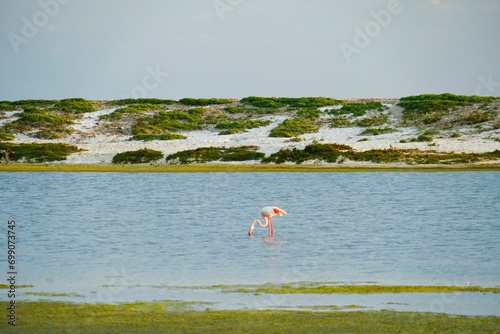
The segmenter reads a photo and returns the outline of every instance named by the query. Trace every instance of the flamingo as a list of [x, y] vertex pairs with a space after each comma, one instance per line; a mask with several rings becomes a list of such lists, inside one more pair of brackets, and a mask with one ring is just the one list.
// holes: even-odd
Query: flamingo
[[285, 211], [281, 209], [276, 207], [269, 206], [261, 209], [261, 215], [265, 221], [265, 224], [261, 224], [260, 220], [255, 220], [251, 226], [249, 230], [248, 234], [251, 235], [254, 228], [255, 223], [258, 223], [261, 227], [265, 227], [269, 225], [269, 230], [268, 234], [269, 236], [273, 235], [274, 230], [273, 229], [272, 221], [272, 217], [278, 214], [281, 216], [286, 213]]

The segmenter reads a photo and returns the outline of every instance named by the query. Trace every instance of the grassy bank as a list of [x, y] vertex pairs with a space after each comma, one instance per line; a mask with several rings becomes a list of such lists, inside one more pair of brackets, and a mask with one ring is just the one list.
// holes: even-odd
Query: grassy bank
[[[76, 304], [61, 302], [36, 302], [18, 301], [16, 305], [16, 324], [15, 328], [7, 324], [5, 316], [0, 325], [0, 332], [5, 333], [174, 333], [321, 333], [329, 332], [390, 333], [398, 332], [407, 333], [473, 333], [486, 332], [491, 333], [500, 331], [500, 317], [490, 316], [459, 316], [431, 313], [385, 311], [351, 312], [329, 311], [325, 312], [265, 310], [261, 311], [192, 311], [182, 302], [177, 306], [171, 301], [112, 305], [102, 304]], [[6, 310], [9, 303], [0, 301], [0, 308]]]
[[38, 164], [12, 163], [10, 164], [0, 164], [0, 172], [429, 172], [452, 171], [500, 171], [500, 164], [465, 164], [443, 165], [407, 165], [375, 164], [354, 166], [338, 165], [340, 166], [324, 165], [263, 165], [259, 164], [251, 165], [223, 164], [202, 164], [180, 165], [168, 165], [160, 164], [156, 165], [144, 164], [127, 165], [101, 164], [59, 164], [55, 163], [47, 164]]

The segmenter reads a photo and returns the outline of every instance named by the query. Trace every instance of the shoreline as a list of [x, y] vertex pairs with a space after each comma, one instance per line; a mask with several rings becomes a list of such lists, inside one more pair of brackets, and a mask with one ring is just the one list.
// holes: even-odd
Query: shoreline
[[145, 164], [130, 164], [126, 165], [118, 164], [78, 164], [44, 163], [40, 164], [22, 163], [12, 163], [8, 164], [0, 164], [0, 172], [108, 172], [163, 173], [188, 172], [448, 172], [479, 171], [500, 171], [500, 163], [482, 164], [471, 163], [469, 164], [456, 164], [444, 165], [440, 164], [420, 165], [371, 164], [355, 165], [334, 165], [318, 164], [310, 165], [282, 164], [278, 165], [270, 164], [266, 165], [256, 164], [222, 164], [212, 163], [183, 165]]

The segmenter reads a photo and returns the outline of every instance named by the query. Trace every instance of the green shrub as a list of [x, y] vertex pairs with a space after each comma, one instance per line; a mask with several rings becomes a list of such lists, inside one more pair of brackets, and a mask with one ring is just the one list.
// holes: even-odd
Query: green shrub
[[245, 108], [233, 106], [229, 106], [229, 107], [224, 108], [224, 111], [231, 114], [244, 113], [249, 112], [250, 109], [249, 108]]
[[10, 160], [15, 161], [22, 161], [39, 163], [55, 161], [66, 160], [67, 156], [71, 154], [82, 150], [74, 146], [57, 143], [33, 144], [22, 144], [0, 143], [0, 155], [4, 155], [5, 151], [9, 151]]
[[21, 133], [26, 132], [31, 130], [31, 127], [22, 124], [8, 123], [1, 127], [0, 126], [0, 130], [5, 133], [11, 134], [16, 133]]
[[226, 122], [220, 123], [215, 126], [216, 129], [251, 129], [269, 125], [271, 122], [268, 120], [264, 121], [260, 120], [248, 120], [250, 121], [232, 122]]
[[63, 99], [54, 105], [54, 109], [59, 110], [66, 112], [73, 113], [79, 113], [94, 112], [95, 109], [91, 101], [86, 100], [81, 98], [71, 98], [67, 99]]
[[384, 127], [386, 128], [368, 128], [359, 134], [362, 135], [377, 135], [394, 132], [396, 131], [395, 129], [388, 127]]
[[162, 109], [159, 105], [155, 104], [142, 103], [144, 104], [132, 104], [125, 107], [119, 108], [113, 111], [112, 113], [99, 116], [99, 119], [121, 119], [124, 113], [125, 114], [138, 114], [146, 111]]
[[346, 116], [342, 115], [340, 116], [332, 117], [329, 125], [331, 129], [332, 128], [338, 128], [351, 127], [352, 125], [352, 123], [348, 120]]
[[106, 104], [111, 105], [117, 106], [121, 105], [140, 104], [146, 104], [165, 105], [170, 105], [175, 103], [178, 101], [166, 99], [148, 98], [137, 98], [139, 99], [127, 98], [129, 99], [124, 99], [108, 101]]
[[158, 129], [175, 132], [180, 131], [198, 130], [202, 128], [201, 124], [204, 124], [202, 117], [206, 110], [202, 108], [195, 108], [187, 110], [187, 112], [179, 110], [167, 111], [169, 112], [162, 111], [151, 117], [145, 117], [139, 118], [137, 122], [134, 126], [134, 134], [141, 134], [138, 129]]
[[72, 118], [59, 116], [49, 114], [43, 111], [35, 109], [30, 109], [29, 111], [20, 113], [19, 118], [15, 121], [13, 123], [21, 125], [32, 126], [30, 127], [50, 126], [68, 124], [73, 124]]
[[197, 106], [203, 106], [217, 104], [228, 104], [233, 102], [234, 101], [228, 99], [224, 99], [210, 98], [211, 99], [201, 98], [197, 99], [193, 98], [184, 98], [178, 101], [180, 103], [184, 105]]
[[356, 121], [355, 123], [357, 126], [364, 127], [377, 126], [385, 124], [388, 120], [388, 116], [384, 115], [377, 115], [379, 116], [374, 116], [361, 119]]
[[264, 153], [256, 152], [259, 148], [256, 146], [241, 146], [239, 147], [222, 148], [214, 147], [205, 147], [178, 152], [167, 156], [166, 161], [171, 162], [177, 161], [182, 164], [195, 163], [204, 163], [214, 161], [237, 161], [258, 160], [262, 159], [265, 155]]
[[286, 162], [294, 162], [298, 164], [308, 160], [313, 160], [317, 159], [326, 161], [327, 162], [336, 162], [340, 156], [345, 154], [347, 152], [352, 152], [352, 147], [341, 144], [321, 144], [317, 143], [306, 146], [303, 151], [295, 148], [291, 149], [283, 149], [267, 157], [262, 160], [263, 163], [273, 163], [280, 164]]
[[162, 159], [164, 155], [159, 151], [145, 148], [135, 151], [128, 151], [121, 153], [116, 154], [112, 159], [112, 163], [117, 164], [121, 163], [122, 164], [129, 163], [133, 164], [138, 163], [147, 163], [155, 161]]
[[364, 103], [352, 102], [346, 103], [342, 106], [338, 112], [340, 114], [353, 114], [353, 116], [364, 116], [367, 110], [372, 110], [376, 109], [381, 108], [384, 106], [379, 102], [372, 101]]
[[319, 109], [315, 108], [305, 108], [303, 109], [302, 109], [297, 112], [297, 116], [299, 117], [312, 119], [316, 118], [320, 116], [321, 112]]
[[413, 138], [409, 140], [412, 142], [432, 142], [433, 140], [433, 138], [429, 136], [422, 134], [423, 135], [419, 135], [417, 138]]
[[258, 107], [265, 108], [278, 108], [283, 107], [287, 105], [293, 108], [318, 108], [331, 105], [336, 105], [342, 103], [344, 101], [336, 99], [320, 97], [313, 97], [291, 98], [283, 97], [279, 98], [273, 97], [260, 97], [250, 96], [240, 100], [241, 103], [248, 104]]
[[492, 119], [492, 114], [489, 112], [483, 112], [475, 111], [469, 114], [465, 117], [465, 121], [470, 124], [474, 124], [479, 123], [486, 122]]
[[15, 139], [15, 136], [10, 134], [6, 134], [6, 133], [0, 131], [0, 141], [9, 141]]
[[37, 107], [46, 108], [55, 104], [59, 101], [57, 100], [20, 100], [18, 101], [0, 101], [0, 110], [11, 111], [17, 110], [20, 109], [24, 109], [28, 107]]
[[219, 133], [219, 135], [226, 135], [237, 134], [241, 133], [248, 132], [247, 130], [243, 129], [227, 129], [229, 130], [224, 130]]
[[14, 111], [18, 109], [16, 105], [9, 101], [0, 101], [0, 110], [5, 111]]
[[37, 132], [33, 135], [34, 137], [44, 139], [56, 139], [60, 138], [65, 135], [74, 133], [73, 132], [73, 130], [64, 128], [55, 128], [51, 129], [44, 129]]
[[363, 139], [359, 139], [358, 142], [370, 141], [369, 140], [369, 138], [361, 138]]
[[468, 96], [445, 93], [446, 94], [426, 94], [415, 96], [402, 97], [398, 105], [404, 108], [403, 115], [406, 119], [413, 119], [423, 114], [434, 113], [434, 115], [422, 120], [428, 124], [438, 121], [440, 118], [441, 112], [448, 112], [450, 108], [456, 110], [456, 106], [463, 106], [472, 105], [473, 103], [486, 102], [490, 102], [497, 98], [491, 97]]
[[231, 106], [224, 108], [224, 111], [231, 114], [243, 113], [254, 114], [271, 114], [275, 113], [280, 112], [280, 110], [276, 108], [262, 108], [244, 107], [240, 107]]
[[142, 141], [161, 140], [170, 140], [183, 139], [187, 139], [187, 137], [179, 134], [168, 133], [164, 133], [162, 134], [138, 134], [133, 136], [128, 140], [133, 141]]
[[313, 121], [302, 118], [295, 118], [293, 119], [286, 119], [282, 124], [275, 128], [271, 130], [270, 137], [294, 137], [303, 134], [308, 133], [317, 132], [319, 128]]

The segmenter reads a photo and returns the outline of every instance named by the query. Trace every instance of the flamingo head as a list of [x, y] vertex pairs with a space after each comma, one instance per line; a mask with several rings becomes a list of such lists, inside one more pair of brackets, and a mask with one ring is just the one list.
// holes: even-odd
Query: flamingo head
[[254, 226], [251, 226], [248, 233], [251, 237], [252, 233], [252, 232], [254, 228]]
[[287, 212], [279, 208], [275, 207], [274, 209], [273, 207], [273, 210], [275, 214], [279, 214], [281, 217], [283, 214], [287, 214], [285, 213]]

